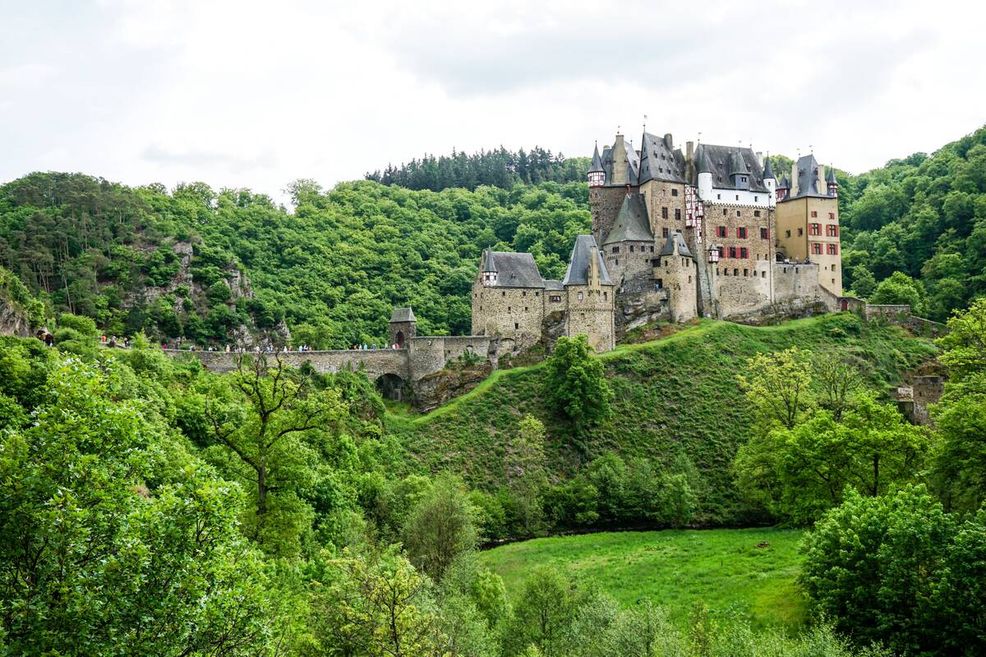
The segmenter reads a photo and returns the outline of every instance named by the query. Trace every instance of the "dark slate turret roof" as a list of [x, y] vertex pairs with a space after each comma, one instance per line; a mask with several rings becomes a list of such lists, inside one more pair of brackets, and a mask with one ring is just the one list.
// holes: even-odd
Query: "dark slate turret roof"
[[603, 245], [626, 241], [653, 241], [653, 235], [650, 230], [646, 207], [643, 195], [636, 193], [632, 193], [625, 196], [623, 203], [619, 211], [613, 227], [609, 234], [604, 240]]
[[790, 182], [787, 176], [785, 174], [780, 180], [778, 184], [778, 189], [790, 189]]
[[676, 248], [679, 255], [686, 257], [693, 257], [683, 237], [680, 232], [675, 231], [670, 234], [660, 252], [660, 256], [674, 255]]
[[673, 150], [673, 142], [670, 134], [660, 137], [644, 132], [642, 138], [641, 158], [640, 162], [638, 183], [642, 184], [650, 180], [656, 180], [681, 183], [685, 183], [685, 162], [684, 157], [679, 150]]
[[599, 271], [600, 283], [604, 285], [612, 285], [601, 254], [594, 239], [591, 235], [579, 235], [576, 239], [570, 258], [570, 262], [563, 281], [563, 285], [586, 285], [588, 281], [588, 271], [591, 258], [594, 253]]
[[826, 183], [836, 183], [837, 185], [837, 180], [836, 180], [834, 167], [829, 166], [826, 177]]
[[588, 173], [604, 172], [602, 161], [599, 151], [597, 142], [594, 149], [591, 166]]
[[768, 156], [765, 160], [763, 172], [763, 180], [776, 179]]
[[390, 323], [417, 322], [411, 307], [398, 307], [393, 310]]
[[[487, 251], [484, 255], [484, 271], [497, 272], [496, 286], [501, 287], [526, 288], [544, 288], [544, 281], [538, 269], [533, 257], [530, 253], [502, 252]], [[487, 258], [490, 269], [486, 269]]]
[[741, 154], [737, 151], [733, 151], [730, 156], [729, 176], [738, 175], [749, 175], [750, 170]]
[[484, 249], [482, 256], [482, 263], [481, 267], [483, 272], [495, 272], [496, 270], [495, 266], [493, 262], [492, 253], [489, 249]]
[[800, 157], [797, 162], [798, 182], [797, 194], [788, 197], [785, 201], [797, 198], [814, 197], [821, 197], [830, 198], [826, 190], [818, 190], [818, 172], [819, 164], [812, 153], [805, 156]]
[[[730, 177], [736, 166], [745, 167], [749, 176], [749, 191], [766, 192], [766, 188], [763, 184], [763, 177], [762, 170], [754, 152], [748, 147], [726, 146], [702, 144], [698, 148], [697, 156], [700, 163], [699, 172], [703, 172], [701, 159], [705, 160], [705, 166], [712, 175], [713, 187], [724, 189], [737, 189]], [[734, 153], [738, 159], [734, 161]]]
[[712, 173], [712, 170], [709, 164], [708, 159], [705, 154], [705, 149], [700, 146], [697, 153], [697, 161], [696, 168], [698, 173]]

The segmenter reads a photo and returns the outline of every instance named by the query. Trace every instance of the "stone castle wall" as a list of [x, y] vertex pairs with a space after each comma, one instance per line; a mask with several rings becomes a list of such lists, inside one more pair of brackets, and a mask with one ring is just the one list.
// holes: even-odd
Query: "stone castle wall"
[[676, 231], [684, 232], [685, 226], [686, 209], [685, 194], [685, 184], [651, 180], [641, 186], [640, 191], [645, 197], [651, 231], [659, 245], [672, 233]]
[[697, 316], [697, 303], [698, 275], [695, 261], [691, 258], [674, 254], [661, 257], [653, 272], [653, 276], [661, 282], [661, 286], [667, 290], [668, 300], [668, 310], [671, 321], [679, 323], [689, 321]]
[[[542, 296], [551, 292], [535, 288], [484, 287], [478, 278], [473, 286], [472, 313], [472, 334], [494, 337], [508, 337], [514, 340], [517, 349], [524, 349], [534, 345], [540, 340], [546, 300]], [[554, 304], [548, 302], [549, 306], [562, 305], [559, 301]]]
[[598, 352], [614, 349], [615, 343], [613, 287], [603, 286], [594, 288], [590, 286], [570, 285], [566, 290], [568, 299], [566, 318], [568, 335], [586, 334], [593, 349]]

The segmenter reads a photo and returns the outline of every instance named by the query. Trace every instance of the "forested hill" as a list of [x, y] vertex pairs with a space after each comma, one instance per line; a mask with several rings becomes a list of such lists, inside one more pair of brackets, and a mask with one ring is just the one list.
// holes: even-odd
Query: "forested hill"
[[390, 165], [385, 169], [366, 174], [365, 178], [389, 185], [397, 185], [411, 189], [427, 189], [438, 191], [452, 187], [471, 189], [485, 185], [510, 188], [517, 184], [537, 184], [550, 181], [563, 183], [584, 181], [586, 173], [590, 165], [590, 157], [566, 158], [560, 153], [554, 154], [549, 150], [535, 147], [528, 152], [521, 148], [517, 153], [501, 148], [467, 155], [463, 152], [453, 152], [451, 156], [440, 156], [428, 155], [397, 167]]
[[470, 332], [469, 292], [481, 250], [486, 247], [533, 251], [544, 274], [560, 278], [575, 236], [590, 227], [585, 183], [518, 185], [509, 190], [486, 186], [473, 190], [414, 191], [367, 181], [342, 183], [327, 193], [311, 182], [299, 181], [292, 186], [293, 213], [275, 204], [269, 197], [244, 190], [215, 191], [201, 183], [182, 185], [170, 192], [160, 185], [132, 188], [79, 174], [35, 173], [0, 187], [0, 265], [12, 271], [55, 312], [68, 311], [92, 317], [107, 334], [131, 335], [141, 330], [161, 340], [183, 336], [204, 345], [225, 343], [242, 327], [272, 329], [284, 323], [291, 329], [294, 343], [321, 348], [345, 348], [354, 343], [383, 343], [392, 306], [413, 303], [422, 333]]
[[[986, 130], [985, 126], [972, 134], [949, 144], [930, 155], [917, 153], [903, 159], [891, 161], [884, 167], [851, 178], [839, 191], [845, 199], [842, 212], [844, 286], [865, 297], [875, 294], [880, 302], [905, 301], [915, 305], [919, 313], [943, 320], [952, 310], [964, 307], [973, 298], [986, 292]], [[885, 279], [886, 283], [878, 288], [877, 283]]]
[[[0, 186], [0, 265], [14, 273], [53, 313], [68, 311], [92, 317], [106, 334], [132, 334], [142, 330], [160, 340], [181, 337], [203, 344], [223, 344], [243, 330], [289, 328], [293, 343], [323, 348], [382, 343], [391, 307], [413, 303], [423, 333], [467, 333], [470, 329], [469, 289], [483, 247], [532, 252], [546, 277], [560, 277], [576, 234], [589, 230], [588, 191], [582, 177], [589, 163], [534, 149], [526, 159], [502, 149], [489, 153], [425, 159], [381, 175], [389, 184], [370, 181], [346, 182], [326, 192], [310, 180], [292, 184], [293, 213], [266, 197], [243, 189], [215, 191], [203, 183], [182, 184], [170, 191], [158, 184], [134, 188], [79, 174], [35, 173]], [[875, 301], [912, 303], [918, 313], [940, 320], [986, 290], [986, 128], [927, 155], [916, 154], [858, 176], [841, 176], [844, 288]], [[404, 186], [443, 187], [440, 191], [408, 189]], [[576, 182], [526, 182], [554, 178]]]

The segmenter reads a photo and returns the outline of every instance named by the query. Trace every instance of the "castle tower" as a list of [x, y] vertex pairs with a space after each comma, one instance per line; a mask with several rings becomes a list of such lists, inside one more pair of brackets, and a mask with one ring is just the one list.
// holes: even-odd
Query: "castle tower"
[[746, 161], [738, 151], [734, 151], [730, 157], [729, 176], [735, 189], [750, 189], [750, 184], [749, 182], [751, 173]]
[[832, 197], [838, 197], [838, 183], [836, 179], [834, 167], [829, 166], [826, 178], [826, 186], [828, 195]]
[[653, 275], [661, 289], [667, 290], [668, 303], [672, 321], [678, 323], [687, 321], [697, 316], [697, 264], [680, 232], [676, 232], [669, 235], [656, 261], [654, 268]]
[[769, 204], [772, 208], [775, 204], [775, 201], [777, 194], [776, 188], [777, 182], [768, 156], [765, 160], [764, 164], [763, 175], [764, 186], [766, 187], [770, 195]]
[[611, 278], [621, 291], [630, 292], [643, 292], [649, 280], [654, 248], [654, 237], [651, 231], [645, 200], [642, 194], [634, 192], [626, 195], [615, 222], [602, 245], [603, 258]]
[[705, 199], [711, 198], [713, 187], [713, 177], [711, 167], [708, 161], [707, 155], [704, 147], [700, 144], [697, 151], [697, 160], [696, 164], [698, 188], [700, 198]]
[[395, 344], [402, 349], [407, 347], [408, 343], [416, 334], [416, 319], [411, 307], [400, 307], [394, 309], [389, 324], [389, 328], [390, 344]]
[[600, 352], [612, 350], [615, 344], [614, 287], [594, 238], [590, 235], [579, 235], [573, 248], [568, 268], [562, 284], [567, 298], [565, 334], [571, 337], [584, 333], [594, 350]]
[[605, 183], [605, 173], [598, 147], [598, 143], [596, 143], [590, 168], [588, 172], [588, 184], [590, 188], [602, 187]]

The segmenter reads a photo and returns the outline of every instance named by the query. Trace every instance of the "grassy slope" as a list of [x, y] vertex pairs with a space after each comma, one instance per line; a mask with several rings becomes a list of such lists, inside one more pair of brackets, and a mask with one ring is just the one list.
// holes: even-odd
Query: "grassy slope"
[[605, 533], [538, 539], [507, 545], [480, 554], [481, 562], [503, 576], [510, 597], [518, 595], [531, 568], [536, 565], [556, 567], [582, 586], [595, 587], [627, 606], [645, 600], [666, 607], [674, 623], [685, 624], [696, 606], [703, 605], [714, 615], [737, 615], [757, 625], [796, 626], [804, 619], [805, 602], [795, 583], [801, 559], [796, 549], [802, 533], [797, 530], [742, 529], [738, 530], [670, 530], [655, 532]]
[[[591, 447], [594, 454], [612, 448], [625, 454], [649, 456], [669, 464], [681, 455], [691, 460], [700, 472], [701, 510], [699, 521], [714, 524], [740, 524], [749, 521], [733, 488], [728, 468], [738, 445], [747, 440], [749, 420], [747, 408], [734, 378], [746, 359], [758, 352], [776, 351], [794, 345], [834, 357], [854, 355], [869, 365], [868, 382], [887, 395], [900, 378], [900, 373], [935, 353], [932, 343], [910, 336], [897, 327], [858, 322], [854, 316], [843, 314], [798, 320], [771, 327], [748, 327], [725, 322], [704, 321], [659, 341], [624, 346], [601, 356], [615, 395], [613, 416], [594, 432]], [[473, 484], [495, 489], [502, 478], [504, 452], [523, 415], [530, 412], [543, 420], [548, 428], [548, 453], [554, 476], [563, 476], [578, 466], [577, 456], [566, 445], [566, 428], [555, 420], [540, 395], [541, 366], [498, 371], [476, 389], [425, 416], [390, 416], [390, 427], [421, 466], [434, 471], [448, 469], [461, 473]]]

